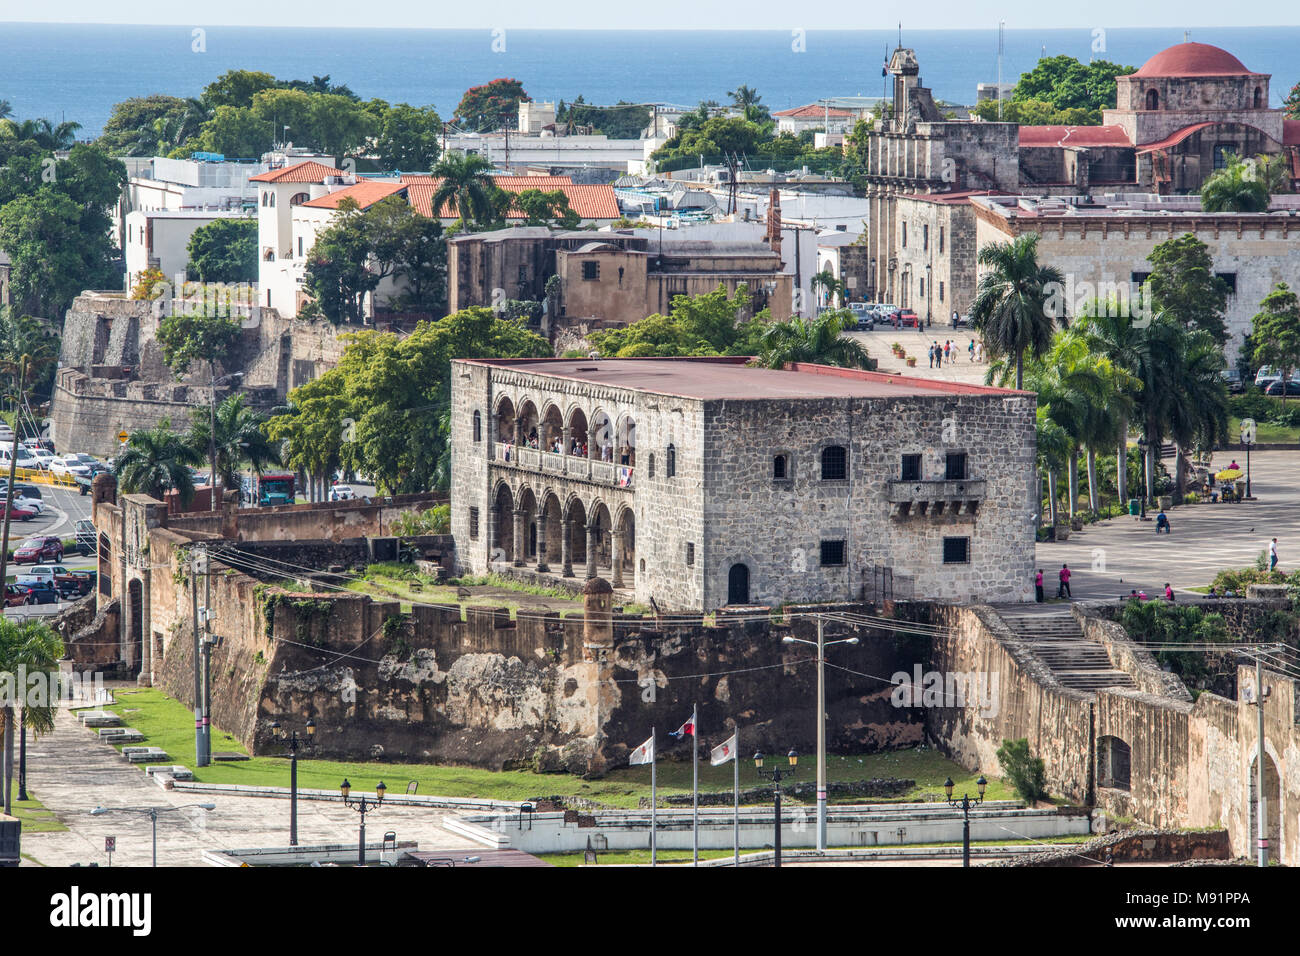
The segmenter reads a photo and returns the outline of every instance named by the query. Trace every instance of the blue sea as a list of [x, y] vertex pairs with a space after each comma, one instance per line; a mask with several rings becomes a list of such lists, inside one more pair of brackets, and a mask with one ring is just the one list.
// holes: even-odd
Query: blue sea
[[[82, 137], [97, 136], [116, 101], [156, 93], [195, 97], [216, 76], [232, 68], [264, 70], [284, 80], [327, 74], [364, 97], [433, 106], [448, 119], [466, 88], [503, 76], [518, 78], [533, 99], [570, 100], [581, 94], [588, 103], [659, 102], [692, 106], [704, 98], [727, 102], [727, 92], [743, 83], [756, 88], [773, 111], [811, 102], [826, 96], [883, 96], [882, 60], [898, 41], [897, 31], [809, 31], [801, 38], [782, 31], [530, 31], [365, 29], [210, 27], [198, 42], [188, 27], [0, 23], [0, 100], [9, 100], [16, 118], [45, 117], [82, 123]], [[1004, 81], [1012, 81], [1044, 54], [1104, 59], [1137, 66], [1159, 50], [1184, 40], [1183, 29], [1110, 29], [1100, 38], [1088, 29], [1008, 30], [1005, 36]], [[977, 84], [997, 79], [997, 30], [904, 30], [903, 44], [917, 49], [923, 80], [941, 100], [973, 103]], [[1300, 78], [1300, 27], [1192, 28], [1191, 39], [1226, 47], [1254, 71], [1273, 74], [1271, 104], [1277, 107]]]

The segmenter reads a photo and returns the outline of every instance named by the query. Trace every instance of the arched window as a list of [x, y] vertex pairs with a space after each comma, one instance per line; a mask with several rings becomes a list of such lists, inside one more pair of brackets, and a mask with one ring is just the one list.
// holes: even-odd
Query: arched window
[[1257, 110], [1265, 108], [1264, 107], [1262, 88], [1257, 86], [1254, 90], [1253, 99], [1253, 108]]
[[274, 192], [269, 192], [269, 207], [276, 207], [276, 198]]
[[261, 204], [263, 207], [267, 207], [269, 203], [268, 198], [270, 194], [269, 191], [263, 191], [261, 198]]
[[291, 197], [290, 201], [290, 205], [293, 206], [301, 205], [309, 200], [309, 194], [305, 192], [300, 192]]
[[481, 416], [479, 411], [476, 409], [473, 413], [473, 441], [478, 444], [482, 439], [481, 430]]
[[821, 470], [821, 480], [842, 480], [848, 478], [848, 459], [846, 447], [841, 446], [829, 446], [822, 451]]
[[676, 464], [676, 453], [674, 444], [668, 444], [666, 452], [666, 477], [671, 478], [675, 476]]
[[655, 474], [655, 457], [652, 452], [648, 457], [647, 468], [648, 466], [648, 478], [654, 478]]
[[1155, 89], [1149, 89], [1146, 94], [1146, 109], [1150, 111], [1154, 111], [1159, 109], [1159, 92]]
[[783, 480], [787, 479], [789, 475], [788, 468], [788, 455], [784, 454], [778, 454], [773, 457], [773, 465], [772, 476], [774, 480]]

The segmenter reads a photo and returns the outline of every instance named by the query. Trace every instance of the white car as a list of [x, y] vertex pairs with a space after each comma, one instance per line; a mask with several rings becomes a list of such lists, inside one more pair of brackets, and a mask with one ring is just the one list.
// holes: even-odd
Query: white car
[[350, 485], [344, 484], [339, 484], [332, 486], [330, 493], [330, 501], [339, 501], [354, 500], [356, 497], [354, 489]]
[[16, 446], [16, 452], [11, 450], [12, 446], [0, 445], [0, 467], [7, 469], [12, 458], [16, 458], [18, 468], [38, 469], [41, 467], [38, 459], [31, 455], [30, 451], [21, 445]]
[[47, 466], [51, 474], [59, 475], [89, 477], [90, 473], [90, 468], [73, 457], [69, 456], [65, 458], [53, 457], [48, 461]]
[[38, 514], [42, 514], [44, 506], [42, 500], [21, 495], [16, 495], [13, 501], [13, 508], [33, 511]]
[[37, 466], [42, 470], [49, 470], [51, 462], [57, 459], [54, 453], [42, 448], [34, 448], [30, 450], [31, 456], [38, 462]]

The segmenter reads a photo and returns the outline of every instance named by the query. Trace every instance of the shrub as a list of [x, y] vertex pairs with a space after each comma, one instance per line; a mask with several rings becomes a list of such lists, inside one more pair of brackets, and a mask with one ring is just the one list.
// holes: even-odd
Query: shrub
[[1030, 803], [1047, 796], [1044, 761], [1031, 755], [1027, 738], [1022, 738], [1014, 741], [1005, 739], [996, 754], [1004, 774], [1010, 781], [1016, 791], [1025, 802]]
[[[1232, 639], [1222, 615], [1191, 605], [1180, 605], [1159, 601], [1128, 600], [1121, 615], [1123, 626], [1135, 641], [1168, 645], [1229, 643]], [[1204, 685], [1212, 674], [1217, 675], [1226, 666], [1223, 659], [1202, 651], [1190, 652], [1171, 650], [1155, 651], [1156, 662], [1167, 666], [1188, 684]]]
[[421, 512], [402, 512], [390, 522], [390, 532], [399, 537], [409, 537], [432, 534], [448, 534], [450, 529], [450, 504], [442, 504]]

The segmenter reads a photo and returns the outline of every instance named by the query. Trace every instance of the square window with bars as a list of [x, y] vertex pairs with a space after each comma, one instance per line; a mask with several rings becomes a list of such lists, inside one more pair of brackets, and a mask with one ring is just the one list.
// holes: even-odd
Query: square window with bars
[[480, 513], [478, 507], [471, 507], [469, 510], [469, 533], [471, 540], [477, 540], [479, 536], [479, 529]]
[[845, 540], [824, 540], [820, 542], [821, 562], [822, 567], [842, 566], [846, 563], [845, 558]]
[[946, 457], [945, 479], [950, 480], [965, 480], [967, 476], [967, 457], [966, 453], [949, 452]]
[[969, 537], [944, 537], [943, 542], [943, 564], [960, 564], [969, 563]]
[[686, 550], [686, 563], [688, 567], [693, 567], [695, 560], [695, 543], [687, 543]]
[[922, 455], [918, 453], [916, 454], [905, 454], [901, 456], [900, 480], [907, 481], [917, 481], [921, 480], [922, 470]]
[[583, 280], [588, 281], [598, 280], [600, 275], [600, 266], [599, 262], [593, 261], [584, 261], [582, 264], [582, 276]]

